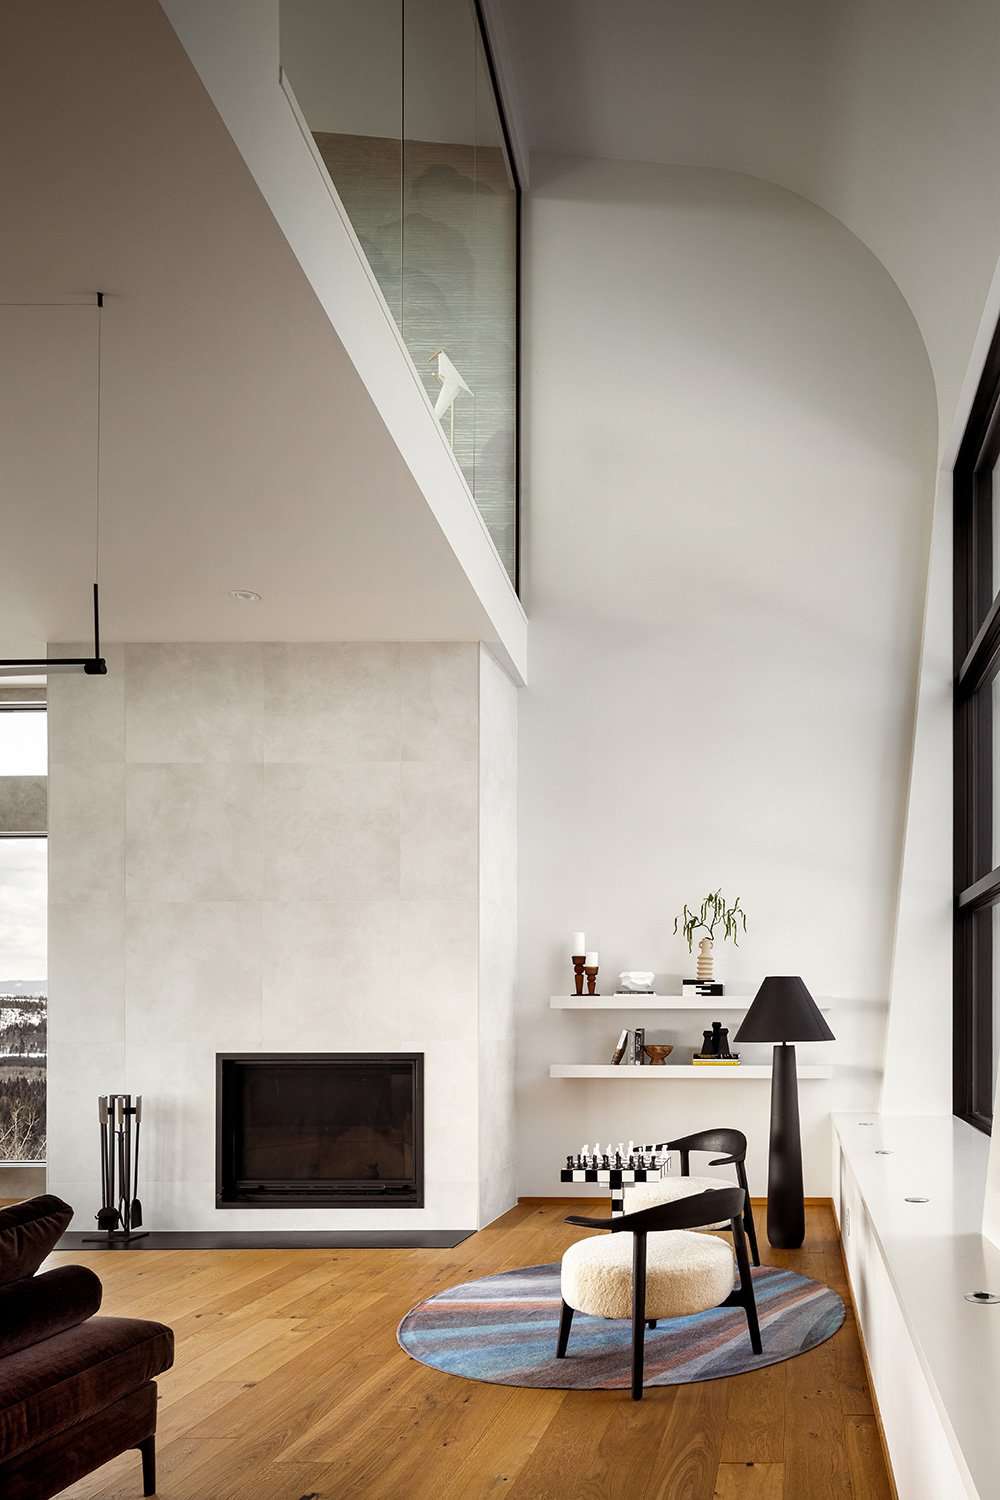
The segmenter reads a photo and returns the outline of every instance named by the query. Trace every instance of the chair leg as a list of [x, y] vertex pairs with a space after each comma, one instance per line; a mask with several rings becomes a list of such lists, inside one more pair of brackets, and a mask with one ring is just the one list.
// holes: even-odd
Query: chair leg
[[740, 1299], [745, 1310], [752, 1350], [756, 1354], [762, 1354], [762, 1343], [756, 1306], [752, 1275], [750, 1269], [742, 1217], [735, 1217], [731, 1222], [735, 1250], [740, 1279]]
[[138, 1445], [142, 1460], [143, 1495], [147, 1497], [156, 1495], [156, 1487], [155, 1434], [146, 1438]]
[[632, 1400], [641, 1400], [643, 1395], [646, 1282], [646, 1234], [637, 1232], [634, 1236], [633, 1277], [632, 1358]]
[[647, 1328], [651, 1330], [655, 1330], [657, 1326], [657, 1319], [647, 1319], [646, 1324]]
[[748, 1197], [744, 1215], [745, 1228], [749, 1242], [752, 1264], [759, 1269], [761, 1265], [752, 1206]]
[[762, 1343], [754, 1292], [751, 1284], [746, 1307], [746, 1312], [749, 1334], [753, 1353], [758, 1355], [762, 1354]]
[[556, 1357], [560, 1359], [565, 1358], [574, 1311], [564, 1300], [562, 1305], [559, 1330], [558, 1335]]

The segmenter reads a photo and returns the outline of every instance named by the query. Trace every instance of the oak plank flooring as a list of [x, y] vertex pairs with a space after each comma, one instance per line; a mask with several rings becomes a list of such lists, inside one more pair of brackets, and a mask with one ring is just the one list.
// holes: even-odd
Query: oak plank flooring
[[747, 1463], [743, 1464], [723, 1463], [718, 1470], [713, 1500], [784, 1500], [784, 1464], [758, 1463]]
[[[177, 1340], [177, 1365], [160, 1383], [158, 1462], [160, 1500], [414, 1500], [663, 1500], [893, 1500], [852, 1314], [835, 1338], [804, 1356], [739, 1377], [651, 1390], [636, 1404], [622, 1392], [530, 1390], [457, 1380], [411, 1361], [396, 1345], [396, 1325], [412, 1304], [442, 1288], [480, 1275], [553, 1260], [582, 1233], [562, 1221], [569, 1212], [607, 1213], [607, 1200], [528, 1200], [453, 1250], [303, 1250], [63, 1252], [47, 1264], [86, 1263], [103, 1276], [107, 1314], [155, 1317], [173, 1326]], [[762, 1257], [843, 1287], [843, 1270], [833, 1213], [823, 1204], [807, 1206], [807, 1240], [801, 1251], [771, 1251], [761, 1231]], [[127, 1453], [63, 1493], [70, 1500], [139, 1500], [139, 1455]]]
[[726, 1464], [778, 1464], [783, 1462], [786, 1405], [787, 1361], [763, 1369], [751, 1376], [727, 1380], [728, 1396], [722, 1440], [721, 1463]]
[[845, 1424], [846, 1441], [849, 1467], [855, 1492], [864, 1492], [874, 1500], [895, 1500], [895, 1493], [882, 1462], [881, 1440], [875, 1417], [869, 1416], [849, 1415]]

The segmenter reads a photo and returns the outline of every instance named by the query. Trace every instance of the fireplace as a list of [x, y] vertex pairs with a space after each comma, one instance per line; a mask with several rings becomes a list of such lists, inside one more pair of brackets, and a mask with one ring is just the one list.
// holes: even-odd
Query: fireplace
[[218, 1054], [217, 1059], [217, 1132], [216, 1203], [219, 1208], [300, 1207], [406, 1208], [423, 1206], [422, 1053]]

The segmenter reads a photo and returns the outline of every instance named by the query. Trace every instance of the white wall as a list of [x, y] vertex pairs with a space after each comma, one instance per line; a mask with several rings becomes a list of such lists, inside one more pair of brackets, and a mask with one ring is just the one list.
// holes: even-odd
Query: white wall
[[[635, 1086], [548, 1080], [550, 1061], [605, 1061], [623, 1017], [550, 1012], [548, 994], [568, 987], [567, 934], [582, 926], [601, 953], [605, 988], [623, 967], [649, 967], [673, 987], [692, 964], [671, 931], [674, 912], [720, 882], [747, 905], [752, 932], [740, 950], [719, 953], [720, 978], [743, 991], [768, 972], [801, 973], [817, 996], [833, 996], [835, 1081], [801, 1085], [807, 1192], [829, 1191], [828, 1110], [878, 1098], [935, 464], [935, 398], [925, 352], [913, 318], [883, 267], [846, 229], [813, 205], [757, 180], [712, 171], [535, 157], [526, 238], [526, 599], [532, 621], [532, 678], [521, 708], [519, 1048], [519, 1190], [553, 1192], [559, 1155], [587, 1140], [671, 1134], [705, 1124], [738, 1124], [752, 1137], [752, 1189], [765, 1189], [768, 1084], [734, 1080]], [[713, 1016], [678, 1022], [635, 1016], [684, 1053]]]
[[517, 970], [517, 688], [485, 648], [480, 648], [479, 699], [479, 1142], [479, 1223], [487, 1224], [517, 1201], [515, 1111], [515, 1003]]
[[890, 993], [890, 1008], [880, 1109], [887, 1114], [952, 1114], [953, 850], [952, 786], [953, 782], [953, 517], [951, 472], [940, 472], [928, 564], [920, 671], [909, 785], [905, 839], [901, 863]]
[[751, 11], [739, 0], [683, 7], [628, 0], [607, 7], [580, 0], [504, 0], [507, 29], [522, 86], [527, 134], [534, 150], [738, 171], [776, 183], [824, 207], [852, 230], [886, 266], [913, 311], [927, 345], [938, 391], [942, 431], [949, 429], [980, 312], [1000, 250], [1000, 199], [990, 190], [1000, 110], [995, 74], [1000, 17], [992, 0], [945, 5], [938, 0], [838, 0], [838, 4], [804, 5], [798, 0], [762, 0]]
[[[97, 1205], [96, 1095], [124, 1089], [145, 1095], [141, 1194], [148, 1223], [160, 1229], [473, 1228], [480, 1218], [479, 847], [483, 824], [491, 835], [494, 792], [480, 810], [480, 767], [507, 753], [479, 743], [479, 649], [478, 645], [147, 645], [110, 648], [108, 678], [54, 677], [50, 686], [50, 908], [49, 1186], [77, 1208], [77, 1225], [87, 1225]], [[383, 1050], [425, 1052], [425, 1209], [218, 1211], [214, 1208], [215, 1052], [223, 1051]], [[502, 1172], [490, 1165], [491, 1204], [510, 1206]], [[501, 1133], [509, 1106], [499, 1094], [482, 1111]], [[492, 994], [484, 1034], [493, 1041], [499, 1002]], [[487, 734], [510, 732], [496, 713]]]

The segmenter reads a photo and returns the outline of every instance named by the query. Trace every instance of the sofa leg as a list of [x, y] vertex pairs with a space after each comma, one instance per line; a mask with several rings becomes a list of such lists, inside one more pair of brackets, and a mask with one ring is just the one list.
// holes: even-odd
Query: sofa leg
[[143, 1493], [144, 1497], [155, 1496], [156, 1490], [155, 1435], [150, 1435], [138, 1445], [142, 1460]]

